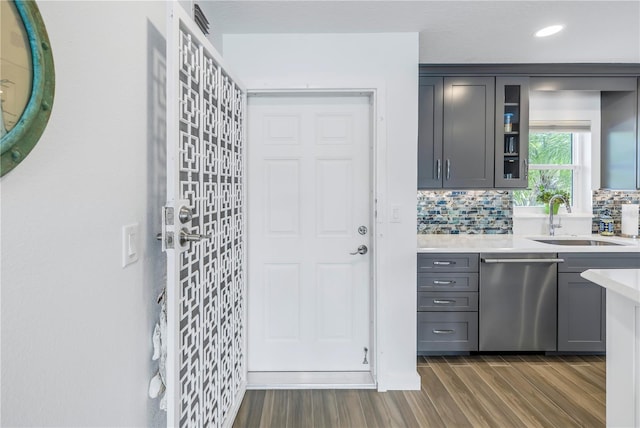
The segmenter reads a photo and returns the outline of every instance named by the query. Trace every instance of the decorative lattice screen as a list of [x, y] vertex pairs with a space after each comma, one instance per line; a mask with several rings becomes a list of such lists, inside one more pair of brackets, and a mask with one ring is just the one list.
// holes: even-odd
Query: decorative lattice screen
[[179, 425], [187, 427], [218, 427], [224, 422], [234, 405], [244, 381], [245, 341], [244, 318], [245, 294], [244, 270], [244, 200], [243, 187], [244, 93], [216, 61], [215, 56], [186, 29], [180, 28], [179, 100], [179, 191], [176, 199], [186, 200], [192, 209], [191, 233], [209, 235], [209, 239], [191, 243], [180, 256], [180, 292], [178, 313], [179, 333], [179, 354], [176, 359], [179, 381], [176, 392], [179, 396]]

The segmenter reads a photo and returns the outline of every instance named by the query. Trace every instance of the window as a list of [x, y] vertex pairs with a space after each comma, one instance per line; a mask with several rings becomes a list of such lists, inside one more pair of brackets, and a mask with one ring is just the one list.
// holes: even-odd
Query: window
[[587, 125], [582, 124], [560, 125], [551, 123], [539, 124], [532, 123], [530, 127], [529, 144], [529, 182], [527, 190], [513, 191], [514, 206], [540, 206], [544, 205], [538, 198], [541, 189], [549, 189], [570, 195], [570, 203], [576, 212], [591, 212], [590, 153], [590, 132]]

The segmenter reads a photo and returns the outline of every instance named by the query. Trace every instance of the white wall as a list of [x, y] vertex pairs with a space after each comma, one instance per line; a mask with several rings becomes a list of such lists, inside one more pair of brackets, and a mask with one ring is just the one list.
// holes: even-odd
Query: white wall
[[316, 86], [339, 85], [343, 82], [370, 87], [372, 82], [384, 89], [386, 102], [382, 113], [386, 130], [386, 166], [387, 182], [382, 184], [385, 195], [383, 213], [388, 214], [392, 205], [400, 208], [401, 223], [383, 223], [383, 247], [378, 249], [382, 263], [379, 287], [378, 342], [380, 354], [378, 379], [380, 389], [402, 389], [419, 388], [419, 379], [415, 369], [416, 341], [416, 265], [415, 200], [417, 132], [418, 40], [417, 33], [388, 33], [384, 34], [271, 34], [225, 35], [223, 41], [225, 60], [250, 89], [259, 87]]
[[[163, 199], [164, 129], [162, 87], [165, 21], [165, 2], [108, 2], [44, 1], [38, 3], [51, 40], [56, 72], [56, 91], [51, 119], [37, 147], [18, 167], [1, 179], [2, 214], [1, 331], [2, 359], [2, 426], [156, 426], [164, 424], [164, 414], [157, 411], [158, 402], [147, 399], [148, 382], [158, 363], [151, 362], [151, 332], [159, 310], [155, 300], [161, 286], [163, 260], [153, 233], [159, 228], [158, 209]], [[140, 261], [125, 268], [121, 266], [121, 226], [136, 222], [140, 223]]]

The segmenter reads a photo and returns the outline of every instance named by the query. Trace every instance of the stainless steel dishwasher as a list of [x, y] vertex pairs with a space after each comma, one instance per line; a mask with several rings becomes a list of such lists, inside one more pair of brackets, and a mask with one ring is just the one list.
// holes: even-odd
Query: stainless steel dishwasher
[[530, 253], [524, 254], [482, 253], [480, 267], [479, 310], [479, 351], [556, 351], [557, 323], [557, 263], [562, 262], [555, 253]]

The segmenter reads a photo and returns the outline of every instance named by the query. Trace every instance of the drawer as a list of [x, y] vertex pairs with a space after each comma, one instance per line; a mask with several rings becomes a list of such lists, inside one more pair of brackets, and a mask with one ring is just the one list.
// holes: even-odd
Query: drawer
[[427, 353], [438, 351], [478, 351], [478, 312], [419, 312], [417, 315], [417, 348], [418, 352]]
[[640, 253], [561, 253], [557, 255], [566, 261], [558, 264], [558, 272], [574, 272], [581, 273], [588, 269], [626, 268], [635, 269], [640, 268]]
[[478, 291], [479, 275], [478, 273], [448, 273], [433, 272], [429, 273], [417, 273], [417, 287], [418, 291]]
[[446, 272], [478, 272], [479, 254], [460, 254], [456, 253], [438, 254], [421, 254], [423, 253], [417, 255], [417, 273], [424, 272], [439, 271]]
[[417, 311], [478, 311], [478, 292], [418, 292], [417, 301]]

